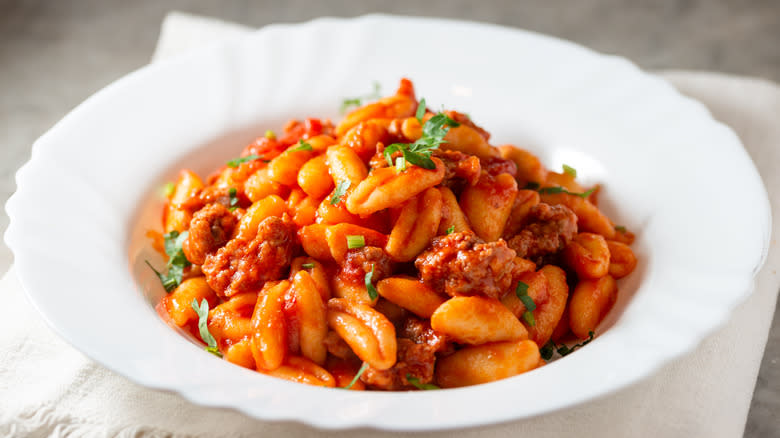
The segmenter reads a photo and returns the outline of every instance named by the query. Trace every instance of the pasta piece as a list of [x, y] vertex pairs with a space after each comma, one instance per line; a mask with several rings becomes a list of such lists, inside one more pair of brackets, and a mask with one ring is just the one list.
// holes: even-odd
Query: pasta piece
[[560, 187], [564, 187], [567, 191], [575, 193], [582, 193], [586, 191], [580, 184], [576, 182], [575, 177], [570, 173], [565, 172], [561, 173], [551, 171], [547, 173], [547, 177], [543, 186]]
[[298, 271], [305, 270], [308, 272], [317, 288], [323, 303], [326, 303], [330, 297], [331, 293], [329, 285], [329, 274], [327, 273], [323, 264], [315, 259], [310, 257], [296, 257], [291, 264], [291, 275], [290, 273], [291, 280]]
[[528, 182], [540, 184], [544, 183], [547, 179], [547, 170], [535, 155], [525, 150], [509, 145], [504, 145], [499, 147], [500, 154], [503, 158], [512, 160], [517, 165], [517, 172], [516, 177], [523, 187]]
[[288, 212], [291, 214], [293, 222], [299, 227], [315, 223], [316, 211], [320, 201], [310, 196], [307, 196], [303, 190], [297, 188], [292, 190], [286, 202]]
[[315, 216], [315, 223], [332, 225], [344, 223], [348, 223], [358, 225], [363, 225], [365, 221], [360, 217], [349, 212], [346, 207], [344, 201], [333, 203], [331, 201], [336, 195], [332, 193], [321, 201], [317, 209]]
[[569, 267], [575, 271], [580, 278], [591, 279], [595, 279], [605, 276], [608, 272], [610, 265], [610, 251], [606, 240], [601, 235], [590, 233], [578, 233], [567, 246], [564, 251], [564, 257]]
[[234, 295], [227, 300], [222, 302], [221, 304], [211, 309], [212, 314], [217, 312], [213, 312], [218, 309], [224, 312], [241, 316], [251, 316], [257, 302], [257, 292], [245, 292], [240, 294]]
[[[328, 148], [336, 143], [336, 139], [330, 134], [317, 133], [319, 134], [311, 136], [303, 141], [304, 145], [308, 145], [311, 146], [313, 152], [318, 155], [324, 153]], [[295, 144], [293, 148], [300, 148], [301, 144], [300, 142]]]
[[438, 332], [448, 335], [457, 342], [476, 345], [500, 341], [516, 341], [528, 338], [528, 332], [516, 317], [499, 301], [493, 298], [473, 296], [471, 297], [458, 297], [452, 298], [441, 305], [431, 316], [431, 327]]
[[182, 170], [180, 173], [169, 202], [166, 204], [163, 215], [163, 222], [165, 234], [175, 230], [180, 232], [188, 229], [193, 213], [185, 209], [181, 209], [177, 206], [182, 203], [194, 195], [204, 187], [202, 180], [194, 173], [188, 170]]
[[529, 340], [508, 342], [500, 342], [464, 348], [449, 356], [443, 357], [437, 361], [435, 379], [440, 387], [449, 388], [467, 386], [485, 383], [506, 378], [529, 371], [539, 366], [541, 359], [538, 347], [535, 343]]
[[297, 177], [298, 186], [308, 195], [316, 199], [323, 199], [334, 187], [332, 180], [328, 175], [328, 167], [325, 155], [320, 155], [311, 159], [304, 164], [299, 171]]
[[236, 169], [226, 166], [224, 166], [214, 175], [209, 176], [207, 183], [214, 188], [226, 188], [234, 186], [233, 175]]
[[532, 261], [517, 256], [514, 260], [515, 267], [513, 271], [515, 275], [521, 274], [527, 272], [534, 272], [536, 269], [536, 264]]
[[387, 240], [387, 236], [371, 229], [349, 224], [329, 225], [325, 230], [325, 239], [329, 248], [331, 256], [337, 263], [342, 263], [345, 258], [348, 249], [348, 240], [347, 236], [361, 236], [364, 240], [365, 246], [380, 247], [385, 247]]
[[282, 217], [285, 212], [287, 212], [287, 207], [285, 201], [278, 196], [271, 195], [252, 204], [241, 219], [238, 227], [237, 238], [244, 240], [251, 240], [256, 236], [259, 224], [269, 217]]
[[333, 376], [325, 369], [313, 362], [302, 357], [290, 356], [284, 364], [265, 373], [268, 375], [292, 381], [317, 386], [332, 387], [336, 387], [336, 382]]
[[337, 275], [332, 277], [331, 283], [331, 287], [334, 297], [346, 299], [353, 302], [367, 305], [372, 307], [375, 305], [377, 298], [371, 298], [363, 281], [357, 282], [346, 280], [343, 275]]
[[570, 327], [575, 336], [581, 339], [587, 339], [590, 332], [595, 330], [598, 325], [614, 303], [617, 297], [617, 286], [613, 276], [608, 275], [596, 280], [583, 280], [578, 283], [573, 292], [570, 304]]
[[303, 166], [319, 152], [324, 151], [327, 147], [336, 141], [331, 137], [326, 135], [319, 135], [291, 146], [283, 153], [271, 160], [268, 166], [268, 174], [271, 180], [287, 186], [296, 186], [298, 173]]
[[437, 235], [446, 235], [450, 229], [453, 232], [463, 232], [472, 231], [469, 223], [459, 204], [457, 199], [452, 190], [446, 187], [440, 187], [442, 201], [441, 218], [438, 230]]
[[561, 318], [565, 309], [569, 293], [569, 289], [566, 280], [566, 273], [560, 268], [553, 265], [547, 265], [538, 270], [546, 277], [548, 284], [548, 299], [539, 303], [535, 303], [537, 307], [533, 313], [535, 322], [534, 326], [527, 327], [529, 332], [529, 338], [534, 341], [538, 345], [545, 345], [549, 340], [554, 330]]
[[[525, 293], [533, 300], [533, 302], [538, 306], [549, 301], [549, 284], [545, 275], [541, 272], [529, 271], [531, 272], [525, 272], [519, 276], [518, 281], [528, 286]], [[508, 308], [519, 320], [523, 321], [527, 328], [531, 327], [524, 315], [527, 310], [525, 305], [518, 296], [516, 292], [513, 291], [504, 295], [501, 299], [502, 304]], [[534, 317], [534, 326], [535, 324], [535, 315]]]
[[226, 169], [230, 169], [232, 171], [226, 176], [229, 176], [229, 181], [225, 181], [225, 187], [235, 187], [243, 192], [245, 182], [254, 174], [259, 170], [263, 168], [267, 168], [267, 162], [263, 159], [249, 159], [249, 160], [238, 164], [238, 167], [232, 169], [229, 165]]
[[283, 312], [285, 294], [290, 285], [289, 281], [284, 280], [277, 282], [267, 282], [258, 296], [258, 300], [251, 319], [251, 324], [253, 333], [251, 349], [258, 371], [271, 371], [281, 366], [287, 354], [287, 330], [285, 318]]
[[198, 321], [198, 315], [191, 306], [193, 299], [199, 303], [206, 299], [211, 309], [218, 301], [217, 295], [215, 293], [207, 283], [205, 277], [200, 276], [184, 280], [181, 284], [169, 294], [163, 297], [158, 306], [158, 312], [169, 317], [174, 324], [180, 327], [184, 327], [189, 324]]
[[567, 207], [574, 212], [578, 219], [577, 224], [580, 231], [585, 231], [600, 234], [606, 238], [612, 240], [616, 234], [612, 222], [594, 205], [589, 201], [581, 197], [564, 193], [546, 193], [541, 195], [542, 202], [554, 205], [559, 204]]
[[618, 279], [622, 278], [630, 274], [636, 267], [637, 263], [637, 259], [630, 247], [624, 243], [608, 240], [607, 243], [610, 255], [609, 266], [608, 272], [613, 278]]
[[429, 188], [424, 192], [408, 201], [404, 204], [387, 241], [386, 250], [395, 261], [404, 262], [412, 260], [424, 249], [428, 246], [432, 238], [436, 237], [441, 217], [442, 205], [441, 192], [435, 188]]
[[483, 174], [476, 186], [468, 186], [461, 195], [460, 205], [468, 219], [475, 233], [481, 238], [489, 242], [496, 241], [502, 235], [505, 226], [513, 207], [518, 190], [516, 181], [510, 174], [502, 173], [494, 178], [488, 174]]
[[230, 345], [248, 337], [252, 334], [251, 322], [250, 318], [257, 300], [257, 293], [253, 292], [248, 292], [233, 296], [228, 300], [211, 309], [209, 313], [208, 324], [209, 332], [213, 335], [216, 340], [218, 345]]
[[263, 167], [251, 175], [244, 184], [244, 191], [246, 195], [252, 202], [256, 202], [269, 196], [274, 195], [284, 198], [289, 194], [289, 188], [275, 181], [271, 180], [268, 167]]
[[341, 139], [340, 143], [347, 147], [356, 154], [362, 162], [368, 162], [376, 152], [378, 143], [384, 143], [389, 139], [388, 128], [392, 119], [369, 119], [359, 123], [348, 130]]
[[360, 359], [368, 363], [374, 368], [381, 370], [387, 369], [395, 365], [397, 346], [394, 326], [385, 316], [367, 305], [355, 303], [341, 298], [332, 298], [328, 303], [328, 324], [351, 348]]
[[532, 208], [536, 205], [540, 203], [540, 196], [538, 192], [533, 190], [518, 190], [515, 201], [504, 229], [503, 236], [507, 240], [520, 232], [524, 225], [526, 225], [526, 221]]
[[224, 354], [224, 358], [228, 361], [237, 365], [250, 369], [255, 370], [256, 367], [254, 359], [251, 349], [251, 338], [245, 338], [227, 347]]
[[324, 344], [324, 340], [328, 330], [326, 319], [326, 310], [316, 283], [307, 271], [298, 271], [295, 275], [287, 295], [286, 315], [288, 319], [287, 327], [296, 333], [299, 339], [299, 346], [301, 355], [320, 365], [325, 363], [327, 352]]
[[415, 117], [410, 117], [403, 119], [400, 132], [403, 137], [409, 142], [414, 142], [422, 136], [423, 132], [422, 126], [419, 120]]
[[268, 176], [271, 180], [280, 184], [288, 186], [294, 186], [297, 182], [297, 175], [303, 165], [313, 157], [313, 152], [305, 150], [295, 150], [300, 146], [291, 146], [286, 152], [272, 160], [269, 164]]
[[443, 149], [460, 151], [467, 154], [474, 155], [480, 158], [485, 159], [499, 156], [498, 151], [488, 144], [487, 140], [475, 129], [462, 123], [459, 127], [451, 127], [444, 138], [446, 142], [441, 145]]
[[432, 160], [436, 167], [433, 171], [410, 165], [404, 172], [397, 172], [395, 168], [390, 167], [377, 169], [357, 186], [347, 198], [346, 207], [351, 213], [359, 215], [368, 215], [380, 210], [398, 205], [413, 197], [427, 189], [440, 183], [444, 176], [445, 171], [443, 162], [434, 156]]
[[391, 302], [423, 318], [430, 318], [436, 309], [443, 304], [446, 300], [431, 289], [415, 278], [405, 277], [390, 277], [379, 281], [376, 287], [379, 295]]
[[615, 233], [613, 239], [618, 242], [628, 245], [634, 244], [635, 237], [634, 233], [625, 229], [625, 227], [619, 226], [615, 226]]
[[336, 134], [341, 137], [352, 127], [365, 120], [381, 118], [402, 118], [414, 116], [418, 105], [414, 95], [414, 88], [410, 80], [403, 78], [395, 95], [384, 98], [374, 103], [366, 105], [355, 110], [348, 114], [336, 128]]
[[328, 225], [318, 224], [314, 224], [305, 226], [298, 230], [298, 237], [305, 252], [312, 257], [321, 261], [332, 261], [333, 259], [326, 237], [326, 232], [328, 228]]
[[332, 146], [326, 153], [328, 169], [332, 178], [333, 184], [338, 185], [348, 183], [350, 188], [357, 187], [357, 185], [367, 177], [368, 172], [362, 159], [350, 148], [346, 146]]

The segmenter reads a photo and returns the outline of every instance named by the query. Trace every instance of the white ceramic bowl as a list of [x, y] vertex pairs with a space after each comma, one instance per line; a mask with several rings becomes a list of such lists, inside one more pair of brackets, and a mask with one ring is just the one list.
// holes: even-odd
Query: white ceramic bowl
[[[723, 322], [752, 288], [753, 276], [762, 263], [768, 243], [770, 216], [766, 194], [756, 170], [732, 130], [714, 121], [700, 104], [681, 96], [666, 83], [644, 73], [623, 59], [602, 55], [567, 42], [528, 32], [467, 22], [368, 15], [358, 19], [319, 19], [305, 24], [269, 26], [249, 36], [138, 70], [90, 97], [35, 143], [30, 161], [17, 173], [18, 190], [6, 205], [11, 222], [5, 239], [15, 255], [17, 274], [33, 302], [56, 332], [93, 359], [142, 385], [174, 391], [199, 404], [234, 408], [260, 419], [299, 421], [326, 428], [370, 427], [404, 430], [453, 428], [528, 417], [583, 402], [631, 384], [688, 351]], [[362, 94], [378, 79], [388, 94], [402, 76], [410, 77], [430, 105], [464, 110], [493, 134], [494, 144], [511, 143], [533, 150], [553, 169], [565, 162], [577, 168], [585, 182], [603, 184], [602, 205], [614, 220], [636, 232], [637, 271], [620, 284], [620, 298], [591, 345], [540, 369], [495, 383], [453, 390], [391, 393], [342, 391], [311, 387], [263, 376], [213, 357], [165, 325], [152, 308], [164, 292], [143, 259], [161, 262], [143, 235], [148, 228], [159, 228], [160, 206], [158, 188], [185, 165], [202, 175], [235, 155], [254, 137], [295, 117], [337, 117], [342, 98]]]

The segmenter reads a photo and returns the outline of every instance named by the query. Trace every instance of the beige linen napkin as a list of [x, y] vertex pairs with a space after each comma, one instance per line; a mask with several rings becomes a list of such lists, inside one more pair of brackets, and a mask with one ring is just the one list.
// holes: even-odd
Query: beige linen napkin
[[[261, 422], [228, 410], [207, 408], [191, 404], [175, 394], [145, 389], [93, 362], [55, 336], [25, 298], [13, 268], [0, 283], [0, 436], [231, 436], [321, 436], [346, 437], [387, 436], [391, 434], [367, 429], [342, 432], [322, 431], [298, 424]], [[522, 421], [458, 431], [460, 437], [504, 437], [531, 436], [535, 438], [568, 436], [591, 437], [661, 436], [666, 437], [733, 437], [742, 435], [780, 284], [775, 270], [780, 266], [780, 251], [773, 239], [766, 265], [757, 277], [756, 289], [749, 299], [736, 308], [728, 324], [714, 333], [692, 352], [662, 368], [657, 374], [631, 387], [573, 408]], [[674, 72], [661, 74], [683, 92], [704, 102], [716, 118], [734, 127], [758, 166], [770, 195], [774, 216], [774, 236], [780, 231], [780, 176], [776, 171], [780, 162], [780, 123], [780, 87], [766, 81], [705, 73]], [[181, 14], [170, 14], [164, 22], [155, 60], [228, 36], [238, 36], [249, 30], [239, 26]], [[419, 436], [450, 437], [453, 432], [430, 432]]]

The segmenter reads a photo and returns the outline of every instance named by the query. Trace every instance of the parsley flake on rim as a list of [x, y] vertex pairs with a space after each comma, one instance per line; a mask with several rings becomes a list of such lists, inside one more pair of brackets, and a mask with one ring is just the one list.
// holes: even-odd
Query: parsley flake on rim
[[416, 388], [422, 390], [431, 390], [442, 389], [436, 385], [428, 383], [421, 383], [418, 378], [411, 375], [407, 373], [405, 377], [408, 383], [412, 385]]
[[516, 294], [525, 307], [526, 309], [522, 316], [525, 321], [531, 326], [535, 326], [535, 319], [532, 312], [538, 308], [532, 298], [528, 295], [528, 291], [529, 285], [519, 280], [516, 289]]
[[460, 124], [443, 113], [438, 113], [429, 119], [423, 126], [423, 132], [421, 137], [411, 144], [399, 143], [393, 143], [385, 148], [383, 154], [389, 166], [394, 166], [392, 155], [397, 152], [401, 152], [404, 162], [402, 165], [395, 164], [397, 169], [402, 168], [404, 171], [406, 167], [405, 162], [430, 170], [435, 168], [435, 164], [430, 158], [433, 151], [438, 148], [441, 144], [446, 142], [444, 139], [450, 127], [456, 127]]
[[371, 271], [367, 273], [364, 278], [364, 282], [369, 296], [372, 301], [377, 299], [378, 293], [372, 282], [372, 278], [374, 273], [375, 265], [372, 265]]
[[350, 106], [360, 106], [364, 100], [376, 100], [381, 98], [381, 86], [378, 81], [373, 81], [373, 92], [367, 95], [350, 98], [343, 99], [340, 111], [343, 115], [347, 110]]
[[350, 106], [354, 106], [358, 107], [362, 104], [362, 99], [360, 98], [347, 98], [342, 101], [342, 103], [340, 111], [343, 115], [344, 114]]
[[540, 354], [543, 360], [550, 360], [552, 357], [554, 352], [556, 352], [562, 357], [567, 355], [571, 353], [577, 349], [582, 347], [586, 345], [592, 341], [595, 334], [593, 331], [589, 331], [589, 338], [582, 342], [569, 347], [564, 344], [556, 345], [554, 341], [550, 340], [545, 346], [540, 349]]
[[204, 297], [199, 306], [196, 299], [192, 299], [191, 306], [198, 316], [198, 327], [200, 335], [204, 342], [206, 342], [207, 346], [205, 350], [221, 358], [222, 354], [218, 350], [216, 341], [208, 329], [208, 317], [209, 305], [206, 299]]
[[617, 225], [615, 226], [614, 227], [615, 231], [625, 234], [627, 231], [626, 227], [621, 225]]
[[164, 235], [164, 249], [169, 258], [166, 266], [167, 270], [166, 275], [158, 271], [147, 261], [145, 262], [155, 273], [160, 280], [167, 293], [170, 292], [178, 286], [182, 282], [183, 270], [191, 265], [182, 251], [182, 245], [188, 235], [187, 231], [179, 233], [176, 229]]
[[365, 361], [356, 374], [347, 386], [343, 387], [343, 389], [351, 389], [353, 385], [357, 382], [360, 377], [365, 371], [367, 369], [368, 365]]
[[343, 180], [337, 185], [329, 202], [331, 206], [338, 204], [341, 200], [341, 198], [345, 195], [351, 184], [350, 180]]
[[577, 177], [577, 173], [576, 169], [566, 164], [563, 164], [562, 166], [564, 173], [568, 174], [575, 178]]
[[171, 198], [175, 190], [175, 184], [172, 182], [167, 182], [162, 188], [164, 196], [167, 198]]
[[304, 263], [300, 266], [304, 269], [313, 269], [315, 266], [315, 264], [313, 263]]
[[256, 154], [252, 154], [245, 157], [242, 157], [231, 160], [226, 163], [227, 166], [231, 168], [236, 168], [241, 164], [250, 161], [262, 158]]

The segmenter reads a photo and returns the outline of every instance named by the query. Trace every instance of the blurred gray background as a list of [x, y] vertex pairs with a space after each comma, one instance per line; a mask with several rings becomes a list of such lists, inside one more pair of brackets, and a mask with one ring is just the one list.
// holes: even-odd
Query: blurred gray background
[[[158, 37], [161, 21], [168, 11], [175, 10], [217, 17], [257, 27], [276, 22], [298, 22], [321, 16], [353, 16], [375, 12], [468, 19], [523, 28], [568, 39], [599, 51], [628, 57], [645, 69], [697, 69], [760, 77], [780, 82], [780, 0], [714, 1], [694, 0], [642, 1], [619, 0], [535, 1], [354, 0], [326, 1], [290, 0], [286, 1], [140, 0], [75, 1], [39, 0], [0, 0], [0, 205], [16, 190], [12, 174], [29, 158], [31, 143], [75, 106], [97, 90], [148, 62]], [[772, 330], [758, 380], [745, 432], [748, 437], [780, 437], [780, 318], [776, 312]], [[6, 248], [0, 244], [0, 267], [12, 259]], [[3, 211], [0, 215], [0, 233], [7, 227], [7, 217]]]

